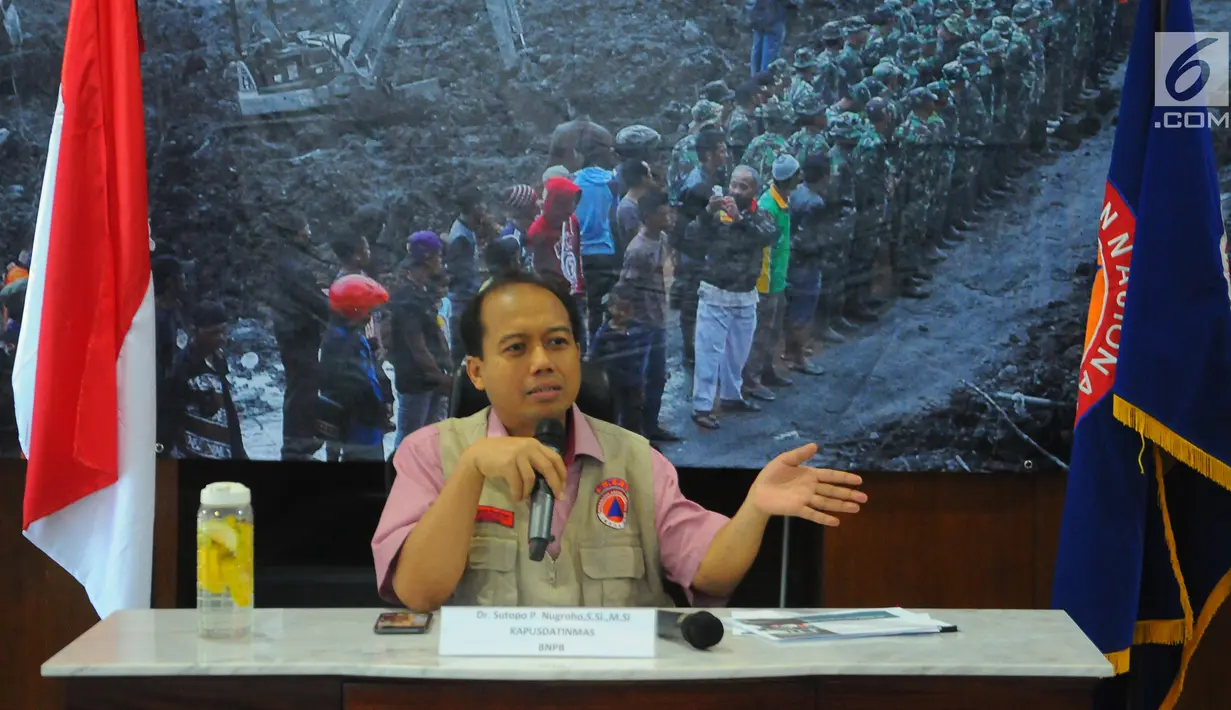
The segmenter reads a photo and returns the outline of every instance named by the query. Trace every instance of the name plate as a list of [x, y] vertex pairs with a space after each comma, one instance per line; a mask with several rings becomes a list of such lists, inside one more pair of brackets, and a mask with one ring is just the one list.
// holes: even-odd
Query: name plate
[[651, 608], [593, 608], [443, 607], [440, 612], [440, 656], [535, 657], [642, 658], [655, 658], [656, 636], [656, 610]]

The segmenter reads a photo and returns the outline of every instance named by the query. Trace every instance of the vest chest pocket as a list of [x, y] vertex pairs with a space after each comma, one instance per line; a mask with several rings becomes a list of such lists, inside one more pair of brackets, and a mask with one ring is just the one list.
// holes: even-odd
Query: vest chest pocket
[[515, 573], [518, 550], [517, 541], [510, 539], [487, 537], [474, 537], [471, 541], [466, 568], [452, 598], [452, 603], [461, 605], [498, 606], [516, 606], [518, 602], [517, 582]]
[[580, 548], [581, 580], [584, 603], [588, 606], [617, 607], [635, 606], [648, 596], [648, 588], [645, 579], [646, 574], [643, 551], [640, 546], [607, 546], [609, 547]]

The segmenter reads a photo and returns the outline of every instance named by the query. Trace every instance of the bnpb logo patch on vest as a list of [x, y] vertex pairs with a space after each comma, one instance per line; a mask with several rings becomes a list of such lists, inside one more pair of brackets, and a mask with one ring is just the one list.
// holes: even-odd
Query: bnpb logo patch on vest
[[602, 523], [614, 529], [625, 529], [629, 505], [628, 484], [624, 479], [616, 478], [611, 478], [603, 481], [595, 488], [595, 492], [598, 496], [598, 502], [596, 508], [597, 517]]

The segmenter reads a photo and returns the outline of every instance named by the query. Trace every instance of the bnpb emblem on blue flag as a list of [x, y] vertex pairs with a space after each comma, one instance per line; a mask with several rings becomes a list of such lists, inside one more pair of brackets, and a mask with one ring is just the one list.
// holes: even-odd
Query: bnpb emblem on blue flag
[[1187, 667], [1214, 615], [1231, 592], [1231, 340], [1231, 258], [1223, 224], [1208, 116], [1211, 98], [1226, 106], [1227, 33], [1195, 33], [1189, 0], [1171, 0], [1163, 17], [1159, 0], [1142, 0], [1123, 88], [1115, 142], [1099, 221], [1098, 272], [1092, 295], [1083, 357], [1078, 376], [1078, 408], [1052, 604], [1067, 611], [1119, 672], [1138, 673], [1138, 706], [1173, 709], [1182, 691]]

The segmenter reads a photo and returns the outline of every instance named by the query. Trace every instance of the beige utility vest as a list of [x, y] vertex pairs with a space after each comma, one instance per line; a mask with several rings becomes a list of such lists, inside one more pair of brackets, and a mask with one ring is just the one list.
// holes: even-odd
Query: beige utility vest
[[[562, 531], [559, 556], [535, 562], [528, 558], [529, 502], [512, 502], [504, 480], [486, 480], [479, 503], [480, 510], [512, 511], [512, 528], [493, 522], [476, 522], [465, 571], [447, 603], [452, 605], [624, 607], [629, 606], [673, 607], [674, 603], [664, 591], [654, 512], [654, 487], [649, 443], [646, 439], [608, 423], [586, 417], [602, 449], [605, 462], [583, 457], [577, 499]], [[441, 462], [447, 480], [463, 450], [486, 436], [490, 407], [470, 417], [439, 422]]]

